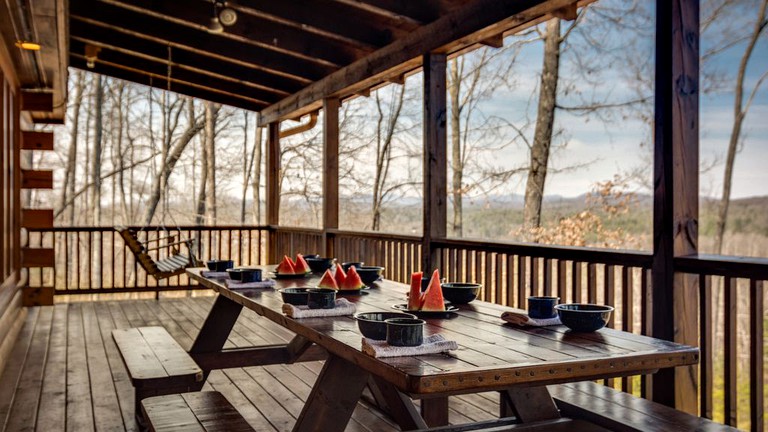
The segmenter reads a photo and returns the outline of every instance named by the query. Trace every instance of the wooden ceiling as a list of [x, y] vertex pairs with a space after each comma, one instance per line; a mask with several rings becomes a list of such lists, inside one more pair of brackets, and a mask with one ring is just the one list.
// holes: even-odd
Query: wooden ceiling
[[[209, 28], [214, 11], [214, 0], [69, 0], [67, 51], [70, 66], [262, 113], [261, 123], [297, 117], [318, 109], [325, 97], [349, 98], [388, 82], [402, 82], [403, 76], [421, 68], [421, 54], [428, 52], [458, 53], [482, 44], [499, 46], [502, 36], [539, 22], [553, 15], [575, 13], [575, 0], [236, 0], [225, 3], [237, 12], [237, 21], [220, 33], [210, 33]], [[61, 4], [64, 0], [39, 0], [39, 3]], [[7, 0], [29, 5], [33, 0]], [[95, 52], [97, 60], [90, 62], [86, 59]]]

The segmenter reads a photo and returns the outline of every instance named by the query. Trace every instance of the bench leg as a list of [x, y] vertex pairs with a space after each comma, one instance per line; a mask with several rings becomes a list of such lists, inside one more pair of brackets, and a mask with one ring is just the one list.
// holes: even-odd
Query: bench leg
[[391, 384], [385, 380], [373, 375], [369, 381], [369, 386], [380, 409], [389, 414], [392, 418], [400, 427], [403, 431], [421, 429], [426, 429], [428, 425], [421, 416], [410, 398], [401, 392]]
[[448, 397], [436, 397], [434, 398], [429, 398], [421, 399], [421, 415], [429, 427], [445, 426], [449, 424], [449, 415], [448, 411], [449, 405]]
[[330, 355], [317, 379], [297, 421], [293, 429], [294, 432], [312, 431], [335, 432], [343, 432], [358, 402], [370, 375], [368, 372], [335, 355]]
[[545, 385], [540, 387], [516, 388], [500, 391], [500, 417], [508, 417], [512, 415], [516, 416], [521, 422], [525, 423], [560, 418], [560, 413]]

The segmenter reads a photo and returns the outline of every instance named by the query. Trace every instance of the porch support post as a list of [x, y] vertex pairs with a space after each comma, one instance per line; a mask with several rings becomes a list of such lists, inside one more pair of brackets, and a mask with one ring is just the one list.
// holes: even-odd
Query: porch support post
[[423, 132], [424, 147], [423, 178], [423, 232], [422, 255], [422, 269], [427, 276], [432, 269], [441, 267], [439, 251], [432, 247], [432, 239], [446, 237], [447, 205], [447, 144], [446, 121], [446, 54], [429, 53], [423, 56], [424, 85]]
[[279, 225], [280, 187], [279, 181], [281, 168], [279, 133], [279, 121], [268, 123], [267, 130], [266, 171], [266, 222], [270, 229], [268, 238], [267, 253], [268, 263], [272, 264], [278, 262], [277, 238], [277, 232], [273, 230]]
[[[697, 253], [698, 238], [699, 154], [698, 134], [699, 72], [699, 0], [683, 1], [657, 0], [654, 162], [654, 235], [652, 278], [652, 336], [691, 345], [698, 345], [698, 276], [675, 274], [674, 257]], [[697, 410], [697, 366], [662, 370], [653, 376], [651, 390], [652, 400], [695, 414]]]
[[326, 258], [335, 256], [333, 237], [328, 235], [328, 229], [338, 229], [339, 211], [339, 125], [338, 113], [340, 104], [338, 98], [326, 98], [323, 102], [323, 225], [323, 240]]

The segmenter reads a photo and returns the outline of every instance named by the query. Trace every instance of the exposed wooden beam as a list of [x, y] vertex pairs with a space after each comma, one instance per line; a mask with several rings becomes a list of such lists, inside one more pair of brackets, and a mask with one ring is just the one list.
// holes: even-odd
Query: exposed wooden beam
[[290, 115], [296, 111], [309, 107], [316, 108], [316, 102], [326, 97], [343, 97], [386, 80], [385, 76], [389, 70], [416, 59], [426, 52], [451, 52], [473, 44], [503, 32], [509, 28], [517, 27], [574, 2], [573, 0], [523, 0], [512, 2], [500, 2], [496, 0], [478, 0], [412, 32], [407, 36], [340, 70], [308, 86], [299, 92], [263, 110], [260, 119], [262, 125]]
[[368, 0], [364, 1], [356, 0], [335, 0], [336, 2], [345, 4], [368, 12], [374, 14], [391, 19], [406, 22], [412, 25], [419, 26], [434, 20], [440, 15], [442, 8], [439, 1], [435, 0], [422, 0], [418, 1], [406, 0]]
[[552, 14], [554, 17], [569, 21], [572, 21], [576, 19], [578, 14], [577, 11], [578, 4], [574, 3], [553, 11]]
[[21, 148], [25, 150], [54, 150], [54, 136], [53, 132], [22, 131]]
[[[263, 89], [286, 96], [297, 91], [311, 81], [307, 79], [297, 79], [271, 73], [267, 70], [260, 69], [258, 65], [235, 60], [230, 57], [225, 57], [215, 53], [202, 52], [198, 50], [193, 51], [177, 45], [171, 47], [171, 56], [174, 63], [196, 69], [205, 69], [217, 75], [226, 75], [239, 78]], [[169, 45], [153, 38], [141, 37], [131, 33], [121, 32], [113, 28], [109, 28], [73, 19], [70, 28], [71, 40], [95, 45], [114, 50], [122, 49], [167, 62]]]
[[445, 238], [447, 233], [447, 147], [446, 112], [447, 100], [446, 89], [446, 54], [425, 54], [423, 58], [424, 67], [423, 128], [424, 156], [423, 171], [423, 220], [422, 269], [427, 275], [435, 268], [441, 268], [440, 256], [437, 249], [432, 247], [432, 238]]
[[483, 40], [479, 42], [486, 46], [494, 48], [503, 48], [504, 44], [504, 38], [503, 34], [499, 34], [492, 37]]
[[[72, 56], [70, 60], [71, 66], [85, 71], [98, 73], [112, 77], [160, 89], [166, 89], [165, 76], [159, 75], [148, 75], [143, 72], [99, 61], [94, 68], [88, 68], [84, 57]], [[224, 92], [216, 91], [200, 86], [175, 80], [172, 84], [171, 91], [197, 98], [245, 109], [254, 111], [258, 111], [263, 108], [265, 104], [240, 96], [234, 95]]]
[[328, 230], [338, 228], [339, 224], [339, 112], [340, 102], [336, 97], [323, 100], [323, 209], [323, 225], [325, 249], [325, 257], [334, 257], [333, 243], [328, 240]]
[[130, 33], [140, 37], [148, 37], [173, 46], [181, 46], [188, 50], [203, 53], [213, 53], [259, 65], [264, 70], [290, 77], [294, 77], [315, 80], [332, 72], [338, 68], [287, 55], [282, 53], [211, 34], [207, 32], [114, 6], [100, 3], [98, 8], [85, 8], [78, 6], [79, 2], [73, 2], [70, 15], [72, 19], [83, 21], [124, 32]]
[[[266, 168], [266, 200], [265, 204], [266, 210], [266, 225], [275, 226], [279, 225], [280, 191], [281, 156], [280, 141], [280, 122], [274, 122], [267, 125]], [[277, 234], [274, 230], [270, 230], [268, 248], [267, 247], [269, 264], [278, 262], [277, 239]]]
[[26, 111], [34, 111], [51, 112], [53, 109], [53, 91], [48, 91], [26, 90], [22, 89], [21, 94], [21, 110]]
[[[345, 65], [371, 52], [348, 44], [316, 34], [311, 34], [301, 29], [252, 15], [240, 14], [234, 24], [225, 28], [224, 32], [209, 36], [218, 39], [228, 39], [303, 59], [307, 61], [334, 67]], [[161, 2], [150, 0], [101, 0], [105, 3], [150, 16], [172, 23], [206, 32], [212, 15], [212, 7], [210, 3], [198, 1], [186, 2], [182, 8], [171, 2]], [[101, 8], [101, 1], [93, 6]]]
[[[201, 69], [183, 67], [172, 62], [171, 69], [171, 88], [174, 82], [200, 83], [207, 89], [226, 92], [230, 94], [248, 98], [266, 105], [280, 98], [277, 94], [253, 86], [249, 83], [225, 76], [217, 75]], [[101, 63], [117, 65], [146, 73], [156, 79], [161, 79], [167, 88], [168, 74], [168, 66], [162, 59], [158, 59], [125, 50], [117, 51], [110, 49], [103, 49], [100, 54], [96, 63]], [[81, 41], [73, 40], [71, 45], [74, 53], [84, 45]], [[73, 53], [73, 57], [78, 56]]]
[[[698, 345], [698, 321], [699, 291], [697, 275], [675, 273], [674, 257], [696, 254], [698, 242], [699, 156], [699, 1], [656, 1], [656, 64], [654, 122], [654, 230], [652, 276], [652, 337], [693, 345]], [[652, 397], [654, 401], [686, 411], [696, 413], [698, 387], [696, 366], [662, 369], [652, 377]]]

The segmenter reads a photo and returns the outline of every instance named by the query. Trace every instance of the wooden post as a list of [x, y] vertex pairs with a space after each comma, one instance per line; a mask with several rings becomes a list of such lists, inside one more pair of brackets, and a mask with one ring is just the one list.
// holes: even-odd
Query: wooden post
[[339, 131], [338, 112], [340, 104], [338, 98], [326, 98], [323, 102], [323, 110], [324, 114], [323, 121], [323, 242], [326, 257], [333, 257], [335, 253], [332, 238], [329, 242], [328, 230], [338, 228], [339, 212]]
[[439, 251], [432, 247], [432, 239], [446, 237], [447, 205], [447, 144], [446, 121], [446, 54], [424, 54], [423, 59], [424, 82], [423, 135], [424, 144], [423, 183], [423, 232], [422, 255], [422, 269], [428, 276], [434, 268], [441, 268]]
[[[672, 1], [658, 0], [657, 5], [654, 164], [654, 236], [652, 278], [652, 336], [692, 345], [698, 344], [698, 276], [674, 273], [674, 257], [697, 253], [698, 235], [698, 163], [699, 157], [698, 134], [699, 63], [699, 1]], [[697, 410], [697, 366], [660, 370], [653, 378], [652, 400], [695, 414]]]
[[276, 228], [279, 224], [280, 188], [281, 156], [279, 137], [279, 121], [268, 123], [267, 132], [266, 169], [266, 224], [270, 226], [270, 230], [268, 238], [267, 255], [269, 264], [278, 263], [277, 236], [277, 232], [272, 228]]

